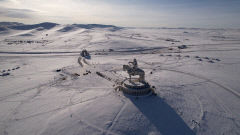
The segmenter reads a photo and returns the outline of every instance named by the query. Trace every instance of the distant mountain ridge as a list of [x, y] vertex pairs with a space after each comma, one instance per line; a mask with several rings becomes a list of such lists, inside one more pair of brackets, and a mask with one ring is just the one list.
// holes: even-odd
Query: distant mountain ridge
[[42, 23], [30, 25], [23, 25], [25, 24], [21, 25], [12, 26], [8, 27], [15, 30], [29, 30], [41, 27], [41, 28], [46, 29], [50, 29], [58, 25], [59, 25], [59, 24], [47, 22]]
[[120, 29], [122, 28], [113, 25], [109, 25], [97, 24], [71, 24], [73, 25], [68, 25], [65, 27], [59, 30], [61, 32], [66, 32], [79, 28], [91, 29], [96, 28], [111, 28], [112, 31], [115, 31]]
[[[0, 22], [0, 31], [5, 31], [9, 29], [18, 30], [28, 30], [40, 28], [45, 29], [50, 29], [60, 24], [55, 23], [47, 22], [45, 22], [37, 24], [26, 24], [15, 22]], [[113, 25], [94, 24], [72, 24], [68, 25], [57, 31], [62, 32], [67, 32], [73, 30], [77, 28], [83, 28], [87, 29], [100, 28], [110, 28], [114, 31], [119, 29], [121, 28]]]
[[0, 22], [0, 25], [1, 27], [6, 26], [14, 26], [25, 25], [23, 23], [13, 22]]
[[22, 23], [14, 22], [0, 22], [0, 31], [5, 31], [9, 29], [18, 30], [29, 30], [39, 28], [46, 29], [50, 29], [58, 25], [59, 25], [59, 24], [47, 22], [36, 24], [32, 24], [28, 25], [27, 23], [27, 25]]

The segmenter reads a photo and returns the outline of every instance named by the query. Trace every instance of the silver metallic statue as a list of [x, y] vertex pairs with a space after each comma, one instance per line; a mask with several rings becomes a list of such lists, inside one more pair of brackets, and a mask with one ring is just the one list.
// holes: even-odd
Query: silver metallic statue
[[133, 61], [128, 63], [128, 65], [123, 65], [123, 69], [125, 72], [126, 70], [129, 75], [131, 81], [131, 76], [139, 75], [139, 77], [138, 81], [141, 82], [145, 82], [145, 73], [142, 69], [138, 68], [137, 60], [135, 58]]

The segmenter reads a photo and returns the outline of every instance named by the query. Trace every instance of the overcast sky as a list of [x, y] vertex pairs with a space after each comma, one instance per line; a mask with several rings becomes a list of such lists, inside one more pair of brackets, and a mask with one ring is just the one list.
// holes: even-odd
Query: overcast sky
[[32, 24], [30, 23], [49, 22], [54, 22], [62, 24], [73, 23], [87, 23], [110, 24], [121, 26], [153, 27], [191, 27], [214, 28], [240, 28], [240, 0], [0, 0], [0, 21], [14, 21]]

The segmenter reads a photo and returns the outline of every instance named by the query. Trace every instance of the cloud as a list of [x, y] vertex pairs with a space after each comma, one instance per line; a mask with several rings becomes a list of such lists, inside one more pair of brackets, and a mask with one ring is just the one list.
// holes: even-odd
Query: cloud
[[190, 0], [180, 0], [182, 1], [174, 0], [171, 1], [167, 0], [94, 0], [0, 0], [1, 5], [0, 8], [0, 20], [9, 21], [17, 21], [25, 23], [37, 23], [47, 21], [59, 23], [95, 23], [110, 24], [122, 26], [138, 26], [157, 27], [161, 26], [172, 27], [179, 27], [183, 26], [188, 27], [202, 27], [208, 26], [214, 27], [220, 25], [225, 27], [233, 24], [239, 27], [239, 16], [240, 9], [238, 8], [240, 4], [239, 0], [231, 0], [227, 1], [223, 0], [204, 0], [200, 1]]
[[[0, 5], [0, 17], [3, 16], [1, 17], [5, 16], [3, 17], [18, 18], [32, 18], [32, 14], [36, 12], [36, 11], [31, 10], [27, 9], [23, 9], [9, 8], [1, 7]], [[0, 0], [1, 1], [3, 0]]]

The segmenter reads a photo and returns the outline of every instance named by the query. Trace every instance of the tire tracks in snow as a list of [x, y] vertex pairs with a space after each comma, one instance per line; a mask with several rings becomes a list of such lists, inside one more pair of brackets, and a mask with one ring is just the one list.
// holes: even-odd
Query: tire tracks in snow
[[[172, 69], [168, 69], [160, 68], [160, 70], [164, 70], [174, 72], [183, 74], [198, 78], [206, 81], [210, 83], [214, 84], [223, 89], [224, 89], [224, 90], [229, 92], [235, 96], [240, 99], [240, 94], [236, 91], [221, 84], [217, 82], [207, 78], [199, 75], [195, 75], [195, 74], [182, 71]], [[233, 116], [233, 112], [218, 98], [220, 97], [215, 96], [214, 97], [216, 104], [218, 104], [223, 110], [227, 116], [224, 117], [229, 118], [230, 116], [230, 119], [234, 122], [237, 127], [238, 125], [236, 121]], [[202, 116], [201, 121], [203, 120], [204, 114], [203, 108], [201, 108], [202, 112], [201, 110], [201, 114]], [[201, 104], [200, 100], [197, 102], [200, 102], [200, 107], [201, 105]], [[208, 95], [212, 95], [214, 94], [210, 94]], [[199, 123], [201, 123], [200, 120]]]
[[196, 123], [193, 128], [193, 129], [198, 127], [199, 126], [200, 126], [201, 121], [202, 121], [204, 116], [204, 112], [202, 103], [199, 98], [198, 96], [194, 95], [194, 96], [198, 103], [200, 107], [200, 113], [199, 120], [195, 122], [197, 122], [197, 126]]
[[23, 120], [34, 117], [42, 115], [53, 112], [58, 111], [60, 111], [72, 106], [77, 105], [83, 103], [92, 101], [98, 98], [102, 98], [108, 95], [110, 93], [106, 93], [106, 94], [99, 96], [93, 98], [78, 102], [74, 102], [70, 101], [70, 103], [64, 106], [50, 110], [42, 112], [41, 112], [34, 114], [24, 117], [20, 118], [17, 118], [18, 121]]
[[239, 93], [236, 91], [232, 89], [217, 82], [207, 78], [199, 75], [195, 75], [195, 74], [182, 71], [172, 69], [160, 68], [160, 70], [164, 70], [168, 71], [175, 72], [191, 76], [201, 79], [216, 85], [231, 93], [235, 96], [240, 99], [240, 93]]
[[53, 85], [59, 82], [58, 81], [57, 79], [56, 81], [52, 81], [38, 85], [34, 87], [28, 88], [21, 91], [16, 92], [9, 95], [8, 95], [1, 97], [0, 96], [0, 101], [3, 101], [9, 98], [13, 97], [17, 95], [20, 95], [33, 90], [36, 89], [49, 85]]
[[[80, 122], [81, 122], [87, 125], [88, 126], [92, 127], [93, 128], [102, 132], [103, 134], [108, 133], [112, 134], [113, 135], [117, 135], [117, 134], [110, 131], [108, 129], [106, 130], [102, 128], [97, 126], [97, 125], [92, 124], [86, 120], [85, 120], [77, 115], [75, 115], [79, 121]], [[75, 113], [71, 110], [71, 106], [86, 102], [92, 101], [99, 98], [103, 98], [107, 96], [113, 92], [108, 93], [110, 92], [107, 93], [103, 95], [92, 98], [88, 100], [83, 101], [85, 102], [73, 103], [72, 100], [73, 96], [74, 98], [74, 93], [72, 96], [69, 101], [70, 106], [69, 107], [68, 109], [70, 114], [71, 114], [71, 115]]]
[[119, 111], [116, 115], [107, 129], [106, 135], [108, 135], [118, 120], [124, 110], [128, 104], [128, 103], [125, 102]]

